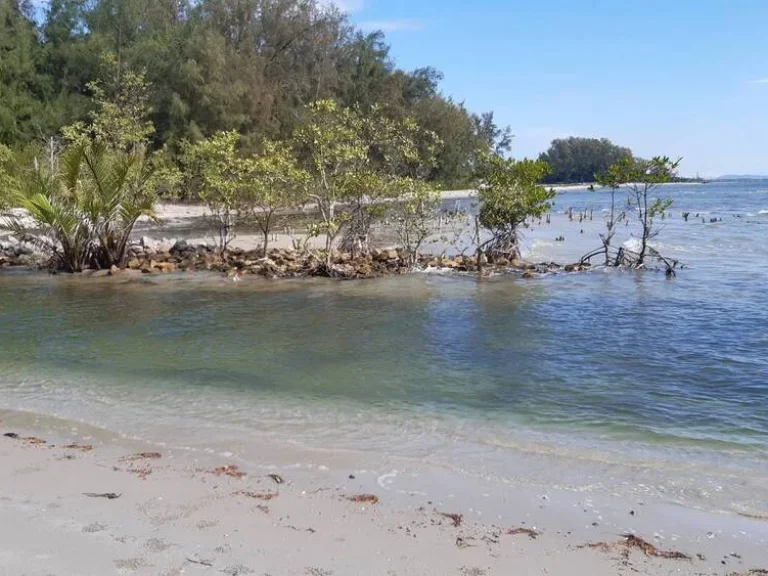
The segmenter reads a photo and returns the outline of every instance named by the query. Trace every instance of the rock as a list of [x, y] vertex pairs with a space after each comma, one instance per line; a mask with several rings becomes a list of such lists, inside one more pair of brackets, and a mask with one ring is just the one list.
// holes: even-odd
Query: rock
[[522, 277], [525, 279], [533, 279], [537, 278], [537, 275], [534, 273], [530, 271], [527, 271], [523, 273]]
[[453, 260], [448, 259], [444, 259], [438, 263], [440, 267], [445, 268], [451, 269], [455, 269], [462, 265], [461, 264]]
[[517, 259], [513, 259], [510, 263], [511, 266], [515, 268], [523, 269], [527, 268], [527, 267], [526, 263], [521, 260]]
[[390, 249], [383, 252], [386, 256], [386, 260], [391, 261], [397, 260], [399, 259], [399, 255], [396, 249]]
[[496, 265], [501, 266], [509, 266], [511, 262], [507, 259], [502, 257], [502, 258], [495, 259], [493, 263]]
[[176, 267], [174, 263], [168, 262], [153, 262], [152, 267], [157, 269], [163, 273], [167, 273], [175, 271]]
[[133, 258], [128, 262], [127, 267], [132, 270], [137, 270], [141, 268], [141, 261], [137, 258]]
[[183, 239], [178, 239], [172, 246], [169, 251], [173, 254], [180, 254], [190, 249], [190, 245], [187, 241]]
[[114, 276], [119, 275], [121, 271], [116, 265], [112, 265], [109, 270], [108, 273], [109, 276]]
[[569, 264], [564, 267], [565, 272], [576, 272], [580, 270], [580, 268], [579, 264]]
[[139, 242], [140, 246], [145, 249], [148, 248], [155, 248], [155, 241], [151, 238], [147, 236], [142, 236]]

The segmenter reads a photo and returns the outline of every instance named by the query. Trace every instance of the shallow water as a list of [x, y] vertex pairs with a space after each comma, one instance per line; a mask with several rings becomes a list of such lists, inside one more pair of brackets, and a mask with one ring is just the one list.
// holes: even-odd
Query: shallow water
[[[672, 281], [657, 273], [604, 272], [550, 276], [527, 282], [510, 276], [480, 281], [470, 277], [421, 274], [363, 282], [244, 282], [234, 285], [214, 277], [166, 277], [133, 285], [13, 273], [0, 274], [0, 407], [36, 411], [95, 424], [133, 436], [199, 449], [226, 447], [245, 458], [258, 442], [309, 450], [345, 450], [443, 467], [503, 483], [554, 485], [576, 490], [599, 488], [616, 493], [643, 493], [701, 508], [760, 514], [768, 513], [768, 312], [766, 308], [768, 217], [768, 183], [669, 187], [676, 203], [656, 244], [688, 266]], [[593, 206], [594, 220], [579, 223], [555, 213], [552, 226], [534, 227], [525, 234], [531, 258], [570, 260], [595, 245], [606, 193], [569, 192], [558, 197], [556, 210]], [[700, 212], [707, 220], [682, 221], [681, 211]], [[709, 224], [710, 213], [724, 221]], [[564, 244], [552, 239], [563, 232]]]

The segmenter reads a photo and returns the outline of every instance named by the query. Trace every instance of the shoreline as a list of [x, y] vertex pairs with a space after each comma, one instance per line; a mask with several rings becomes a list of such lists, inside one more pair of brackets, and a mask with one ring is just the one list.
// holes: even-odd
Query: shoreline
[[[18, 567], [28, 574], [196, 574], [212, 568], [227, 574], [482, 574], [529, 573], [614, 575], [617, 569], [652, 574], [739, 574], [765, 567], [768, 524], [763, 520], [699, 512], [649, 501], [631, 503], [595, 493], [584, 495], [551, 488], [544, 491], [519, 486], [498, 494], [484, 493], [482, 485], [465, 484], [441, 468], [419, 467], [410, 470], [428, 490], [402, 490], [400, 476], [408, 476], [408, 469], [382, 475], [353, 465], [360, 458], [331, 458], [320, 453], [304, 454], [304, 465], [263, 449], [255, 460], [244, 461], [228, 450], [182, 451], [163, 444], [126, 439], [103, 429], [34, 414], [0, 410], [2, 434], [17, 433], [17, 438], [0, 437], [0, 453], [6, 465], [0, 473], [0, 512], [14, 521], [0, 524], [0, 554], [8, 567]], [[634, 533], [661, 551], [685, 553], [691, 560], [661, 558], [623, 547], [623, 533]], [[118, 499], [91, 498], [82, 493], [115, 493]], [[379, 502], [350, 502], [350, 498], [370, 494]], [[268, 474], [277, 474], [285, 482], [277, 484]], [[535, 530], [537, 537], [531, 538], [525, 530]], [[448, 515], [460, 515], [459, 525]]]

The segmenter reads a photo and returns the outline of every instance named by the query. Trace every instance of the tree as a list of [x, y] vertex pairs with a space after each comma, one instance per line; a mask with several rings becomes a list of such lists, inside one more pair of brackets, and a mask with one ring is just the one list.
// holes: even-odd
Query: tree
[[625, 218], [626, 212], [622, 210], [617, 215], [616, 210], [616, 194], [620, 186], [618, 182], [610, 177], [609, 173], [597, 174], [597, 179], [601, 186], [610, 188], [611, 202], [610, 211], [606, 220], [606, 234], [599, 234], [603, 247], [606, 266], [610, 265], [611, 259], [611, 255], [610, 251], [617, 224]]
[[641, 228], [640, 243], [640, 251], [633, 257], [635, 267], [640, 267], [644, 265], [648, 249], [648, 241], [656, 236], [660, 231], [656, 224], [656, 218], [663, 215], [672, 204], [672, 199], [654, 197], [653, 194], [659, 185], [671, 182], [677, 175], [677, 169], [681, 160], [672, 161], [670, 158], [657, 156], [649, 160], [623, 158], [611, 167], [601, 180], [603, 185], [614, 188], [625, 186], [628, 191], [628, 208], [630, 212], [635, 214]]
[[105, 62], [111, 71], [112, 77], [106, 85], [99, 80], [87, 83], [97, 109], [90, 113], [90, 124], [78, 122], [63, 129], [64, 137], [73, 142], [83, 142], [92, 139], [105, 143], [115, 150], [134, 151], [148, 146], [150, 137], [154, 134], [154, 126], [149, 118], [151, 110], [149, 104], [149, 88], [142, 73], [137, 73], [131, 70], [121, 71], [115, 55], [108, 53], [103, 56]]
[[247, 165], [237, 152], [237, 147], [240, 137], [238, 132], [220, 132], [211, 137], [192, 144], [188, 142], [183, 144], [183, 162], [187, 170], [188, 184], [196, 187], [200, 200], [204, 202], [215, 219], [218, 233], [217, 244], [220, 251], [226, 251], [234, 238], [237, 218], [245, 206], [245, 180], [247, 172]]
[[291, 149], [283, 143], [268, 141], [263, 143], [261, 153], [245, 161], [245, 202], [248, 212], [255, 220], [263, 235], [263, 254], [267, 256], [270, 235], [271, 231], [278, 225], [285, 210], [301, 206], [307, 199], [308, 174], [299, 167]]
[[15, 145], [29, 142], [38, 135], [38, 131], [48, 129], [43, 98], [44, 82], [37, 71], [42, 55], [41, 47], [38, 41], [36, 27], [31, 17], [33, 10], [30, 2], [17, 0], [0, 0], [0, 103], [0, 143]]
[[4, 145], [0, 144], [0, 210], [8, 207], [10, 203], [13, 191], [18, 187], [18, 182], [14, 172], [15, 157], [11, 149]]
[[515, 258], [519, 257], [518, 229], [527, 219], [541, 217], [551, 208], [551, 202], [556, 194], [553, 190], [545, 188], [540, 183], [550, 170], [549, 166], [543, 161], [526, 159], [519, 161], [504, 158], [496, 153], [488, 156], [482, 162], [479, 172], [478, 195], [479, 207], [478, 224], [490, 233], [490, 240], [478, 245], [478, 263], [484, 250], [491, 255]]
[[416, 265], [420, 248], [431, 232], [440, 204], [440, 192], [434, 189], [426, 182], [419, 180], [410, 180], [401, 182], [402, 194], [393, 205], [391, 212], [396, 233], [406, 253], [406, 262], [410, 268]]
[[322, 100], [309, 105], [306, 111], [307, 116], [304, 124], [297, 130], [295, 138], [300, 154], [306, 157], [310, 179], [308, 196], [316, 205], [321, 220], [309, 230], [314, 235], [325, 234], [325, 269], [330, 273], [333, 245], [343, 226], [350, 221], [350, 213], [336, 210], [336, 204], [347, 198], [352, 186], [361, 184], [361, 169], [368, 161], [368, 147], [362, 137], [362, 118], [353, 109], [342, 107], [332, 100]]
[[557, 139], [553, 140], [549, 149], [540, 155], [539, 159], [549, 164], [553, 169], [544, 182], [548, 183], [572, 183], [595, 182], [598, 174], [606, 172], [610, 166], [625, 158], [632, 158], [632, 153], [630, 149], [615, 145], [607, 139], [585, 138], [572, 137], [565, 139]]

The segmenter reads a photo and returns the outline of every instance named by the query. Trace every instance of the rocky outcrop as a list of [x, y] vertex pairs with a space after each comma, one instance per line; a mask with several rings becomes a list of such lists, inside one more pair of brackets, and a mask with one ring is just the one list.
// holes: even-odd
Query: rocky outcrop
[[[124, 268], [113, 267], [109, 270], [87, 272], [88, 276], [122, 276], [127, 277], [178, 272], [208, 271], [224, 274], [234, 279], [250, 275], [271, 278], [291, 278], [317, 276], [327, 276], [341, 278], [370, 278], [387, 275], [407, 273], [413, 269], [408, 266], [406, 252], [395, 248], [375, 249], [369, 255], [354, 257], [348, 253], [333, 252], [329, 270], [322, 255], [311, 251], [297, 251], [291, 248], [270, 250], [265, 257], [260, 250], [248, 251], [236, 248], [221, 253], [208, 245], [194, 245], [183, 239], [169, 239], [155, 240], [146, 236], [129, 244]], [[525, 278], [536, 278], [541, 274], [561, 272], [576, 272], [588, 269], [589, 264], [570, 264], [564, 267], [554, 263], [535, 263], [499, 258], [489, 261], [484, 256], [481, 261], [483, 274], [518, 274]], [[0, 237], [0, 267], [15, 266], [44, 267], [48, 262], [34, 245], [7, 237]], [[478, 268], [477, 258], [472, 255], [441, 256], [419, 255], [415, 266], [420, 269], [440, 269], [457, 272], [476, 273]]]

